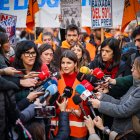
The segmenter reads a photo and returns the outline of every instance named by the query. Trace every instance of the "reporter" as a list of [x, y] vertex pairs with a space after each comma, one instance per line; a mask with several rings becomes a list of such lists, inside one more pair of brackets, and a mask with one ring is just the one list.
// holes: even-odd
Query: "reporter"
[[120, 55], [119, 45], [119, 41], [116, 39], [112, 38], [108, 38], [106, 39], [105, 39], [101, 45], [101, 47], [100, 54], [95, 57], [95, 58], [90, 64], [89, 68], [92, 69], [96, 68], [97, 67], [101, 68], [105, 74], [106, 75], [110, 75], [111, 78], [115, 78], [116, 77], [119, 70], [120, 61], [121, 53]]
[[[136, 127], [132, 125], [132, 118], [135, 114], [136, 116], [140, 114], [139, 109], [140, 111], [140, 105], [139, 107], [140, 101], [140, 57], [137, 57], [135, 60], [132, 68], [133, 84], [124, 96], [119, 100], [116, 99], [108, 95], [104, 94], [102, 94], [102, 96], [100, 99], [100, 101], [96, 99], [91, 99], [92, 105], [100, 111], [101, 113], [114, 117], [114, 121], [113, 123], [112, 130], [117, 132], [118, 133], [124, 133], [128, 131], [129, 130], [133, 130], [134, 132], [134, 127]], [[128, 137], [130, 136], [136, 139], [140, 136], [139, 135], [130, 133], [129, 135], [128, 133]]]

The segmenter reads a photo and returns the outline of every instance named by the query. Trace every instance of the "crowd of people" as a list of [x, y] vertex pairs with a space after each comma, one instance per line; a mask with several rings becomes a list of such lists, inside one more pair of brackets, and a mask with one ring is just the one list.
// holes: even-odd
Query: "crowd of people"
[[[25, 30], [20, 31], [20, 35], [17, 39], [17, 43], [15, 46], [11, 46], [5, 30], [0, 26], [0, 111], [0, 140], [6, 140], [83, 140], [140, 140], [140, 27], [139, 25], [135, 27], [130, 35], [122, 33], [118, 30], [112, 29], [106, 29], [104, 32], [104, 40], [101, 42], [101, 28], [91, 30], [90, 34], [86, 32], [83, 33], [76, 25], [71, 24], [67, 26], [64, 33], [64, 29], [41, 28], [37, 28], [36, 35], [36, 39], [32, 38]], [[48, 111], [52, 115], [48, 116]], [[60, 39], [59, 32], [61, 36]]]

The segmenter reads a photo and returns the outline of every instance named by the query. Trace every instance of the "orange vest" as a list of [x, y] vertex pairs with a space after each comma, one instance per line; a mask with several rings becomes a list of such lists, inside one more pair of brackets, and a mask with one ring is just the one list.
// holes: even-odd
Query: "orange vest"
[[86, 43], [86, 49], [89, 53], [90, 55], [91, 61], [95, 59], [94, 58], [96, 54], [96, 47], [90, 43]]
[[[71, 136], [79, 138], [85, 137], [87, 134], [87, 129], [85, 125], [84, 120], [83, 120], [76, 116], [70, 113], [69, 115], [69, 119], [70, 129], [71, 130], [70, 133], [71, 131], [70, 136]], [[80, 82], [76, 79], [74, 83], [72, 89], [73, 87], [73, 93], [71, 97], [71, 98], [68, 99], [68, 104], [66, 109], [70, 109], [72, 108], [76, 110], [80, 110], [79, 106], [74, 104], [72, 98], [75, 94], [75, 88]], [[61, 78], [58, 82], [58, 90], [61, 96], [63, 93], [63, 91], [66, 86], [62, 75]], [[57, 126], [54, 132], [55, 136], [57, 134], [58, 128], [58, 116], [56, 117], [51, 120], [51, 124], [55, 125]]]

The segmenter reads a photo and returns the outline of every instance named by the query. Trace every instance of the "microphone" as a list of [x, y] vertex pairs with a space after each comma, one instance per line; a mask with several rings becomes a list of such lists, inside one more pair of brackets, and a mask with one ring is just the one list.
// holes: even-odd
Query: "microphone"
[[85, 74], [81, 72], [80, 71], [77, 75], [77, 80], [81, 82], [82, 81], [85, 79], [86, 79], [86, 74]]
[[73, 90], [71, 87], [67, 86], [66, 86], [64, 90], [62, 96], [61, 94], [62, 99], [63, 97], [70, 98], [72, 96]]
[[90, 99], [90, 97], [92, 94], [87, 90], [86, 89], [82, 84], [78, 84], [75, 89], [77, 93], [79, 93], [82, 100], [86, 101], [87, 98]]
[[94, 87], [90, 84], [91, 83], [86, 80], [83, 80], [81, 83], [84, 87], [90, 91], [93, 91], [94, 89]]
[[58, 90], [56, 85], [55, 84], [51, 84], [50, 87], [49, 85], [45, 91], [45, 94], [43, 96], [39, 97], [40, 101], [40, 103], [43, 103], [48, 96], [50, 95], [54, 95]]
[[42, 81], [46, 79], [46, 78], [50, 76], [50, 72], [48, 70], [44, 70], [46, 71], [42, 71], [41, 74], [40, 72], [37, 78], [37, 80], [41, 80]]
[[88, 67], [84, 66], [80, 68], [80, 72], [86, 74], [90, 74], [94, 75], [97, 79], [102, 79], [104, 76], [104, 74], [100, 68], [95, 68], [94, 70], [90, 70]]
[[49, 85], [53, 84], [57, 85], [57, 81], [53, 79], [49, 78], [48, 78], [46, 82], [42, 85], [35, 89], [35, 91], [40, 92], [40, 91], [44, 91]]
[[70, 98], [72, 96], [73, 90], [71, 87], [67, 86], [64, 88], [63, 94], [60, 96], [59, 97], [59, 102], [62, 102], [63, 98]]
[[94, 88], [91, 83], [86, 80], [83, 80], [81, 83], [84, 87], [92, 93], [93, 98], [97, 99], [97, 98], [93, 91], [94, 89]]
[[87, 67], [86, 66], [82, 66], [80, 69], [80, 72], [86, 74], [91, 74], [91, 70]]
[[[49, 70], [45, 70], [38, 74], [38, 77], [34, 78], [38, 81], [44, 81], [48, 76], [49, 78], [50, 72], [49, 74]], [[34, 89], [34, 87], [32, 87], [31, 86], [30, 91], [33, 91]]]
[[87, 115], [81, 103], [82, 101], [80, 97], [78, 96], [80, 95], [74, 95], [72, 99], [75, 105], [79, 105], [79, 106], [81, 110], [84, 115], [84, 116], [88, 116]]
[[95, 68], [92, 73], [93, 73], [93, 74], [97, 79], [101, 79], [105, 80], [104, 75], [104, 74], [100, 68]]
[[89, 102], [90, 98], [90, 97], [92, 94], [87, 90], [85, 89], [84, 91], [84, 86], [79, 84], [80, 85], [77, 85], [76, 89], [77, 87], [76, 91], [80, 94], [81, 99], [85, 101], [87, 98], [89, 103], [88, 104], [92, 113], [94, 116], [95, 118], [96, 116], [96, 115], [94, 111], [94, 109], [90, 101]]
[[80, 72], [77, 74], [77, 80], [81, 82], [84, 80], [86, 80], [90, 82], [93, 86], [97, 86], [96, 85], [95, 83], [96, 83], [98, 79], [94, 76], [89, 74], [85, 74]]
[[95, 119], [96, 115], [93, 107], [90, 101], [88, 101], [87, 104], [88, 105], [90, 109], [92, 114], [93, 114], [93, 115]]

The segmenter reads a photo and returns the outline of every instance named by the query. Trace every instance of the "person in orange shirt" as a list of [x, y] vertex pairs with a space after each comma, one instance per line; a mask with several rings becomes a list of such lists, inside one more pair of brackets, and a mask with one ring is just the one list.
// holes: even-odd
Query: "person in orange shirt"
[[62, 44], [61, 48], [64, 48], [69, 49], [76, 44], [79, 40], [79, 29], [76, 25], [72, 24], [71, 23], [68, 27], [67, 25], [66, 32], [65, 30], [66, 34], [65, 36], [66, 40], [62, 42]]
[[[60, 94], [61, 95], [62, 95], [65, 87], [68, 86], [72, 88], [73, 90], [72, 96], [69, 98], [68, 99], [68, 104], [66, 109], [69, 113], [69, 117], [70, 131], [71, 132], [70, 135], [69, 140], [86, 140], [87, 130], [87, 129], [84, 122], [83, 115], [78, 105], [75, 105], [72, 99], [72, 97], [76, 94], [74, 89], [79, 83], [79, 82], [76, 77], [77, 76], [78, 60], [76, 55], [73, 51], [69, 50], [65, 50], [67, 51], [64, 51], [61, 57], [60, 62], [61, 75], [61, 79], [58, 80], [58, 90]], [[59, 120], [58, 119], [58, 115], [56, 118], [52, 119], [51, 124], [53, 125], [57, 125]], [[57, 126], [54, 132], [54, 134], [57, 134], [58, 130], [58, 126]], [[87, 106], [84, 106], [84, 109], [87, 111], [89, 111]]]

